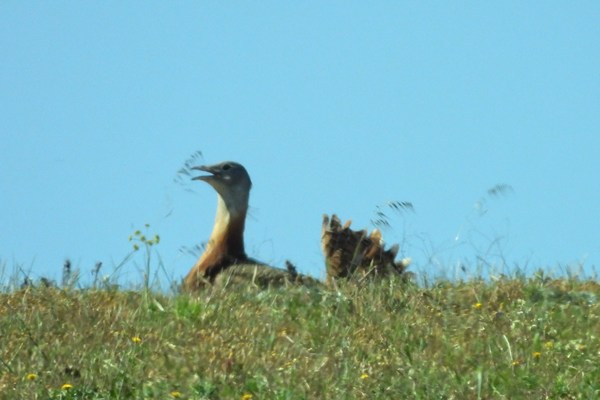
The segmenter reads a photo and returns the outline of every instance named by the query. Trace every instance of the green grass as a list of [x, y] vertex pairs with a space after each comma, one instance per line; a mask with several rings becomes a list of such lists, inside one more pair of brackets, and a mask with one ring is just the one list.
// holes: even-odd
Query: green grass
[[252, 287], [202, 293], [197, 297], [185, 295], [165, 296], [147, 291], [83, 290], [48, 288], [31, 288], [0, 294], [0, 398], [8, 399], [280, 399], [600, 399], [600, 284], [574, 279], [548, 279], [540, 276], [532, 278], [509, 278], [487, 281], [439, 282], [427, 288], [393, 281], [342, 285], [337, 291], [300, 288], [258, 290]]

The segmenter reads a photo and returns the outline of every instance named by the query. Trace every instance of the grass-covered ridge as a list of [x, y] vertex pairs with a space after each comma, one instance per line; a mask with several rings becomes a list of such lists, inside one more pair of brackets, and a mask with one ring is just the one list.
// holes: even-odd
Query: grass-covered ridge
[[528, 279], [505, 278], [491, 281], [441, 282], [426, 288], [390, 280], [362, 285], [346, 284], [336, 290], [291, 288], [261, 291], [251, 287], [226, 291], [205, 292], [196, 297], [187, 295], [165, 296], [146, 292], [28, 288], [0, 295], [0, 397], [4, 399], [364, 399], [489, 399], [542, 398], [600, 399], [600, 284], [574, 279], [548, 279], [541, 276]]

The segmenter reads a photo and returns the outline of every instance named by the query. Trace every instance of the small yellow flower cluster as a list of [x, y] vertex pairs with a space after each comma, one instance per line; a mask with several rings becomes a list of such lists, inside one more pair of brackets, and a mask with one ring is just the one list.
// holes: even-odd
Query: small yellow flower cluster
[[[139, 243], [143, 244], [147, 246], [151, 246], [156, 245], [160, 243], [160, 236], [157, 234], [154, 235], [152, 239], [150, 239], [138, 229], [134, 231], [134, 233], [128, 237], [129, 242], [134, 241], [133, 247], [134, 251], [138, 251], [140, 247]], [[147, 230], [150, 226], [149, 224], [144, 224]]]
[[170, 396], [174, 398], [181, 398], [182, 394], [181, 392], [175, 390], [170, 393]]
[[251, 400], [253, 398], [252, 394], [247, 393], [242, 395], [241, 400]]
[[73, 388], [73, 385], [69, 383], [66, 383], [62, 385], [61, 389], [67, 391], [65, 390], [69, 390]]
[[542, 353], [538, 351], [534, 352], [533, 351], [532, 355], [534, 359], [539, 359], [541, 357]]
[[366, 373], [364, 373], [360, 375], [360, 379], [363, 380], [367, 379], [368, 377], [369, 379], [369, 375]]
[[483, 304], [478, 302], [474, 304], [473, 303], [473, 308], [476, 309], [481, 309], [483, 305], [481, 305]]
[[26, 379], [30, 381], [36, 380], [37, 379], [37, 375], [34, 373], [30, 373], [26, 375]]
[[138, 344], [142, 342], [142, 341], [141, 337], [136, 335], [137, 336], [133, 336], [131, 339], [134, 343]]

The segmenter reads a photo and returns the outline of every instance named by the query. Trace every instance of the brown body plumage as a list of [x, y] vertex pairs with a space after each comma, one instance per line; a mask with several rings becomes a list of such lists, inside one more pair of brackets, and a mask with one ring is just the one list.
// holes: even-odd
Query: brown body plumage
[[233, 162], [224, 162], [215, 165], [196, 167], [192, 168], [207, 172], [212, 175], [201, 176], [193, 179], [207, 181], [217, 192], [217, 210], [213, 230], [204, 252], [183, 281], [183, 288], [188, 291], [197, 290], [207, 285], [226, 285], [234, 283], [253, 283], [262, 287], [274, 285], [284, 285], [291, 282], [310, 283], [317, 283], [315, 279], [302, 275], [296, 274], [295, 271], [279, 269], [264, 264], [247, 257], [244, 248], [244, 235], [245, 221], [248, 208], [249, 194], [252, 183], [246, 170], [241, 164]]
[[405, 278], [411, 277], [405, 271], [411, 260], [407, 258], [400, 261], [394, 261], [400, 246], [394, 245], [389, 250], [384, 249], [383, 239], [380, 231], [374, 229], [370, 234], [365, 230], [356, 231], [350, 228], [351, 221], [347, 221], [343, 226], [337, 216], [333, 214], [331, 220], [327, 215], [323, 215], [321, 245], [325, 259], [327, 271], [327, 283], [332, 284], [337, 279], [342, 279], [354, 277], [362, 280], [368, 276], [377, 276], [382, 277], [392, 275], [401, 275]]

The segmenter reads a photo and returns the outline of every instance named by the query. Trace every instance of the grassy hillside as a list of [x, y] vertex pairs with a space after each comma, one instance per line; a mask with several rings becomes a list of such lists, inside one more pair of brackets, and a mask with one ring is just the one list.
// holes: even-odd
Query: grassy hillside
[[185, 295], [167, 297], [147, 292], [30, 288], [0, 295], [0, 398], [5, 399], [336, 399], [545, 399], [600, 399], [600, 284], [588, 281], [546, 279], [540, 276], [529, 279], [503, 279], [494, 281], [442, 282], [427, 288], [389, 281], [358, 286], [352, 283], [335, 290], [295, 288], [260, 291], [251, 287], [203, 294], [196, 298]]

